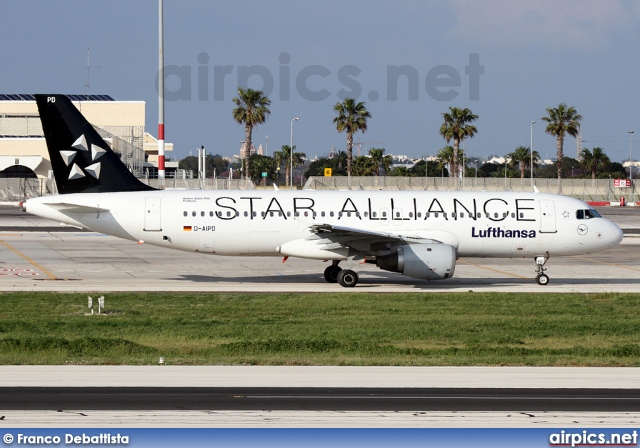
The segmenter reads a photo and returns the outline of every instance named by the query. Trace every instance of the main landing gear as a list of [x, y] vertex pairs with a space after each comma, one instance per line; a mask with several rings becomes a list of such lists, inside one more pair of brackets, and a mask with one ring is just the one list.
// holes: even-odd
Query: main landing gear
[[549, 258], [548, 252], [545, 256], [539, 256], [534, 258], [536, 269], [536, 280], [539, 285], [547, 285], [549, 281], [549, 277], [543, 272], [547, 270], [544, 267]]
[[324, 274], [325, 280], [330, 283], [338, 283], [344, 287], [354, 287], [358, 283], [359, 277], [357, 273], [352, 270], [348, 269], [343, 269], [338, 266], [339, 261], [333, 261], [332, 264], [325, 269]]

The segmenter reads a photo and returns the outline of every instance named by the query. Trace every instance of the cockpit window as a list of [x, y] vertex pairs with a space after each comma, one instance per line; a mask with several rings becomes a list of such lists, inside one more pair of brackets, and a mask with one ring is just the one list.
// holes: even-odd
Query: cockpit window
[[576, 218], [580, 220], [585, 219], [600, 218], [601, 216], [596, 210], [590, 209], [587, 209], [583, 210], [577, 210], [576, 213]]
[[589, 218], [600, 218], [601, 216], [597, 211], [592, 209], [587, 209], [589, 210], [585, 210], [585, 217], [589, 216]]

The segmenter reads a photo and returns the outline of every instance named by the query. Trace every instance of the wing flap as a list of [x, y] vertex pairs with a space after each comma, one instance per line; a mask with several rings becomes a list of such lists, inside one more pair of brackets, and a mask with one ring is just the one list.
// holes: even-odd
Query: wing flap
[[318, 244], [323, 244], [322, 248], [329, 249], [335, 249], [339, 247], [361, 248], [363, 243], [369, 246], [382, 243], [394, 244], [395, 243], [411, 244], [424, 243], [441, 243], [439, 241], [413, 234], [399, 234], [388, 232], [382, 232], [356, 228], [343, 226], [337, 226], [329, 224], [310, 225], [310, 229], [314, 234], [307, 239], [319, 239]]

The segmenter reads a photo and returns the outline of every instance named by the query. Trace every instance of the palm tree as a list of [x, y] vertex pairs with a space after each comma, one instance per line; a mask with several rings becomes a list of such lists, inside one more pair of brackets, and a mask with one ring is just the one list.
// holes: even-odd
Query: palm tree
[[356, 176], [370, 176], [376, 174], [377, 170], [379, 167], [372, 158], [365, 156], [359, 156], [355, 158], [354, 157], [352, 166], [353, 170], [353, 174]]
[[281, 151], [274, 152], [273, 157], [275, 161], [276, 166], [281, 168], [284, 163], [285, 167], [286, 185], [289, 186], [290, 180], [290, 169], [292, 165], [297, 166], [304, 162], [306, 157], [305, 153], [295, 152], [296, 145], [293, 146], [293, 160], [291, 157], [291, 147], [288, 145], [283, 145]]
[[336, 156], [335, 158], [337, 161], [337, 168], [342, 171], [344, 170], [345, 166], [347, 163], [348, 158], [348, 154], [344, 151], [338, 151]]
[[245, 125], [245, 142], [244, 140], [245, 156], [242, 162], [246, 161], [245, 173], [250, 174], [249, 163], [249, 156], [248, 152], [252, 146], [252, 131], [254, 126], [264, 123], [267, 117], [270, 113], [269, 106], [271, 102], [268, 97], [264, 96], [263, 92], [258, 90], [238, 88], [238, 96], [233, 98], [233, 101], [237, 106], [232, 113], [235, 120], [239, 123]]
[[362, 131], [364, 133], [367, 129], [367, 119], [371, 118], [371, 114], [366, 109], [364, 102], [360, 102], [356, 103], [354, 99], [350, 98], [346, 98], [342, 103], [338, 103], [334, 106], [334, 110], [339, 115], [332, 120], [336, 125], [338, 132], [346, 131], [347, 135], [347, 176], [351, 175], [353, 140], [353, 134], [358, 131]]
[[581, 151], [580, 156], [581, 160], [581, 164], [586, 170], [590, 170], [592, 175], [592, 179], [596, 179], [597, 175], [597, 170], [606, 170], [611, 163], [609, 158], [600, 147], [596, 147], [591, 151], [586, 148]]
[[582, 116], [577, 113], [574, 107], [569, 107], [564, 103], [560, 103], [557, 108], [546, 108], [548, 115], [541, 118], [548, 123], [545, 132], [550, 134], [556, 136], [557, 154], [557, 169], [558, 179], [562, 178], [562, 171], [563, 147], [565, 134], [575, 137], [579, 134], [580, 128], [580, 123]]
[[457, 176], [458, 170], [459, 152], [460, 142], [466, 138], [473, 138], [478, 131], [476, 127], [469, 124], [477, 119], [478, 115], [474, 114], [467, 108], [462, 109], [454, 107], [450, 107], [450, 112], [443, 113], [444, 122], [441, 126], [440, 133], [448, 144], [453, 138], [453, 151], [451, 163], [451, 175]]
[[385, 151], [385, 148], [371, 148], [369, 151], [369, 155], [374, 164], [377, 177], [380, 176], [380, 170], [382, 167], [385, 171], [385, 173], [389, 171], [389, 169], [392, 164], [392, 157], [389, 155], [384, 155]]
[[[507, 154], [506, 158], [512, 159], [511, 160], [512, 165], [519, 164], [520, 168], [520, 173], [522, 180], [525, 176], [525, 173], [527, 168], [531, 166], [531, 155], [530, 148], [522, 146], [518, 146], [512, 153]], [[534, 169], [537, 165], [537, 160], [539, 160], [539, 156], [538, 152], [534, 150], [533, 153], [534, 165]]]
[[454, 156], [454, 148], [451, 146], [445, 146], [443, 149], [439, 150], [436, 156], [438, 163], [441, 168], [445, 166], [445, 165], [449, 165], [450, 170], [448, 174], [453, 175], [454, 172], [452, 168]]
[[[274, 161], [272, 157], [265, 156], [257, 154], [255, 154], [250, 157], [251, 165], [251, 170], [249, 173], [250, 178], [257, 184], [266, 185], [266, 181], [273, 178], [274, 172]], [[263, 177], [263, 173], [267, 173], [267, 177]]]

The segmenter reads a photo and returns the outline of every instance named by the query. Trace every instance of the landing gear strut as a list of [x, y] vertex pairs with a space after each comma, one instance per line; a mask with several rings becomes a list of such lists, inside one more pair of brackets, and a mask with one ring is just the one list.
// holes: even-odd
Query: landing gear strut
[[327, 282], [332, 283], [337, 283], [338, 281], [338, 276], [342, 269], [338, 265], [339, 261], [333, 261], [331, 265], [326, 268], [324, 272], [324, 277]]
[[535, 257], [536, 274], [536, 280], [539, 285], [547, 285], [549, 281], [549, 277], [543, 272], [547, 270], [544, 267], [549, 258], [548, 252], [545, 256], [541, 256]]

